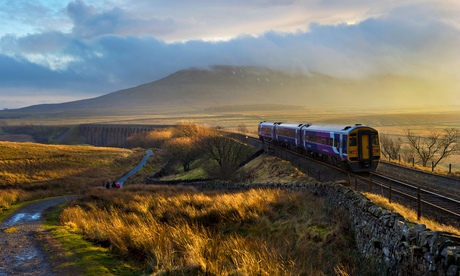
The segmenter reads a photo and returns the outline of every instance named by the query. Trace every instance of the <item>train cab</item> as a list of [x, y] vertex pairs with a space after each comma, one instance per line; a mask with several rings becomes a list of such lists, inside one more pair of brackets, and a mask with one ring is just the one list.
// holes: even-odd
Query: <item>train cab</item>
[[356, 125], [351, 127], [347, 135], [347, 154], [348, 164], [352, 171], [356, 172], [373, 171], [376, 169], [380, 159], [380, 151], [379, 138], [377, 130], [366, 126]]

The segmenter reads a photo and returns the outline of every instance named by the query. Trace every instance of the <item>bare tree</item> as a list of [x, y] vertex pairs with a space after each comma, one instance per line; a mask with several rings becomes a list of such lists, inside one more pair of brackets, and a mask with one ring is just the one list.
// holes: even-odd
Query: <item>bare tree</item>
[[243, 133], [247, 133], [248, 131], [247, 132], [247, 128], [246, 124], [242, 123], [240, 125], [239, 123], [237, 130], [239, 131], [237, 132]]
[[156, 129], [152, 131], [148, 132], [142, 132], [136, 133], [130, 136], [126, 139], [127, 147], [130, 148], [140, 147], [145, 148], [159, 148], [166, 141], [172, 137], [172, 130], [168, 128], [164, 129]]
[[217, 133], [210, 135], [202, 136], [194, 142], [211, 160], [215, 161], [218, 165], [219, 170], [218, 176], [225, 179], [229, 179], [236, 170], [239, 164], [245, 160], [250, 154], [247, 146], [234, 139], [228, 138]]
[[201, 135], [205, 132], [207, 132], [207, 128], [205, 126], [198, 124], [194, 122], [180, 122], [174, 129], [173, 137], [178, 137], [193, 137], [192, 138], [196, 136]]
[[460, 151], [460, 146], [459, 142], [460, 138], [460, 129], [445, 129], [444, 134], [434, 131], [427, 137], [416, 136], [409, 128], [406, 132], [406, 137], [409, 144], [415, 151], [420, 158], [423, 166], [426, 167], [428, 161], [433, 160], [433, 168], [436, 167], [439, 162], [445, 158], [455, 153]]
[[169, 140], [164, 143], [164, 147], [166, 150], [171, 161], [181, 163], [184, 171], [190, 171], [190, 166], [192, 162], [199, 158], [200, 154], [200, 149], [196, 148], [191, 137], [178, 137]]
[[380, 139], [382, 150], [385, 156], [389, 156], [392, 159], [398, 159], [401, 149], [402, 145], [402, 141], [401, 138], [392, 139], [389, 135], [381, 134]]

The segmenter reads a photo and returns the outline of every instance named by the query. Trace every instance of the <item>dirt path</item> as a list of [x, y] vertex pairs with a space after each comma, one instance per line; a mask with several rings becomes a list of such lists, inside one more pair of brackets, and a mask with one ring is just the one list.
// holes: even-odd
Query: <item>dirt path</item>
[[55, 275], [43, 250], [38, 244], [36, 240], [36, 234], [41, 224], [43, 211], [52, 206], [62, 203], [72, 198], [61, 197], [31, 204], [16, 211], [0, 224], [0, 276], [13, 275]]

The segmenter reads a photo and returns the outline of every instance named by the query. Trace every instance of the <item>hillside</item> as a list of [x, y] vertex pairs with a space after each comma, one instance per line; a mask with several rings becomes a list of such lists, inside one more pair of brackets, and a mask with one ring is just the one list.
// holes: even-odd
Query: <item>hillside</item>
[[[118, 91], [94, 98], [58, 104], [37, 105], [14, 110], [6, 110], [0, 111], [0, 120], [30, 116], [78, 117], [115, 116], [187, 112], [217, 111], [231, 107], [236, 110], [261, 110], [265, 106], [270, 106], [276, 109], [289, 110], [303, 108], [330, 107], [344, 107], [348, 108], [357, 107], [369, 108], [402, 105], [401, 96], [409, 97], [414, 96], [430, 98], [433, 90], [441, 91], [437, 85], [424, 80], [398, 76], [377, 76], [367, 79], [342, 79], [314, 73], [307, 75], [287, 73], [259, 67], [214, 66], [208, 69], [188, 69], [179, 71], [162, 79], [135, 87]], [[413, 97], [414, 104], [417, 97]]]

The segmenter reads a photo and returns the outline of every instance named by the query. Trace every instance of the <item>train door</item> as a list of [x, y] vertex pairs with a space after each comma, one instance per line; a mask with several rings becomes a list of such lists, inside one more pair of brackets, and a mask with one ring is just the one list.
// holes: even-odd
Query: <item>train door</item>
[[372, 133], [369, 131], [359, 131], [358, 134], [358, 148], [359, 158], [360, 162], [363, 167], [370, 167], [372, 162]]

